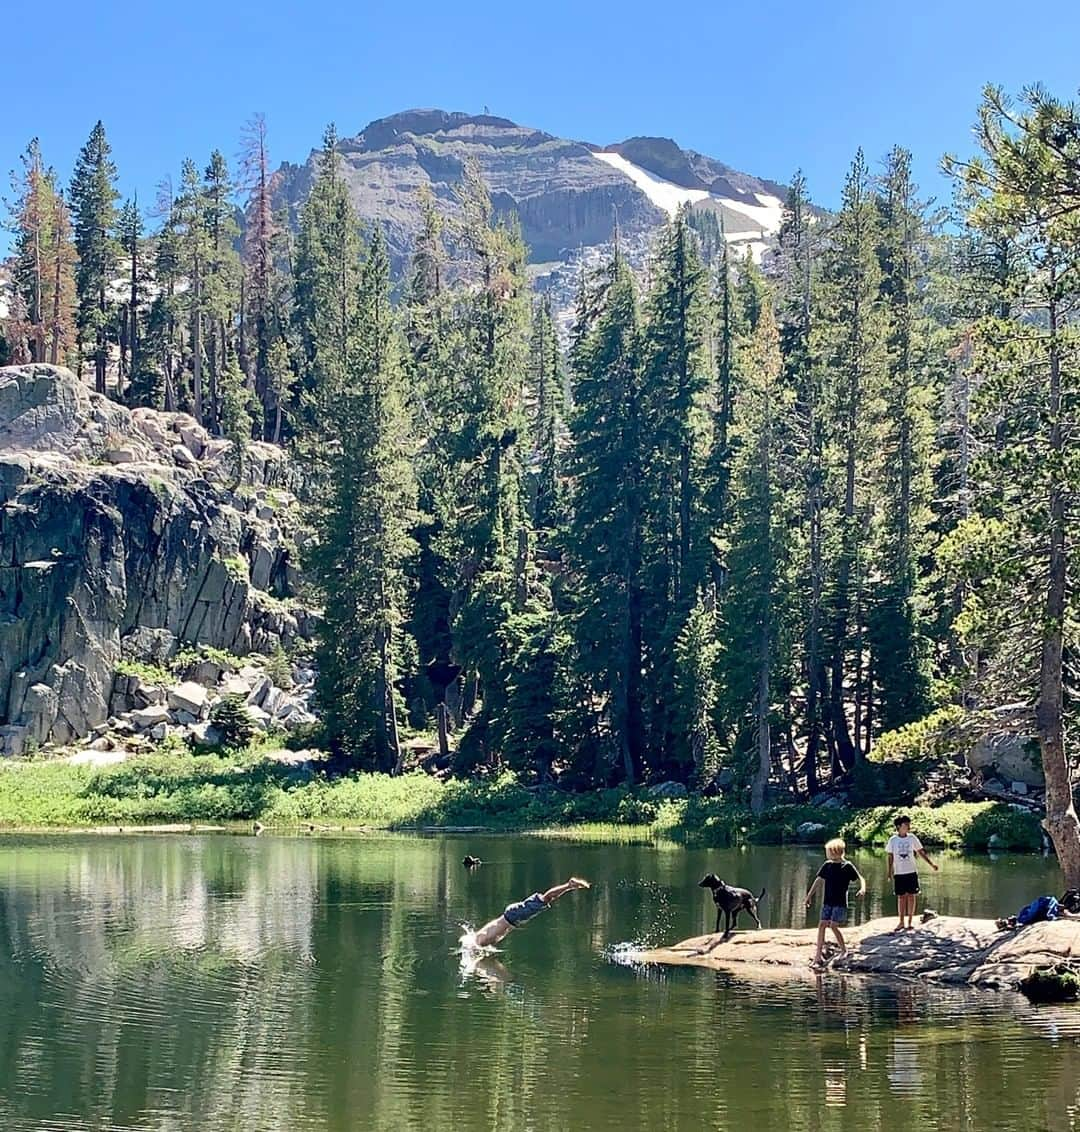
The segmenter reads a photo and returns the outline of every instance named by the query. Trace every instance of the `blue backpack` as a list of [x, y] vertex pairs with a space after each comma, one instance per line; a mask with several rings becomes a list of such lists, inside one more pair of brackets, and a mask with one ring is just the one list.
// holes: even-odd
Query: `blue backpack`
[[1018, 926], [1026, 926], [1038, 922], [1057, 919], [1059, 912], [1059, 903], [1056, 897], [1049, 895], [1045, 895], [1036, 899], [1020, 910], [1016, 917]]

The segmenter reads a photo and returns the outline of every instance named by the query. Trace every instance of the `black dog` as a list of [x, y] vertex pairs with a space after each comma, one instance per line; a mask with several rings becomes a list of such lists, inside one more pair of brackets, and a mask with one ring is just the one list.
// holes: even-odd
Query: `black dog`
[[745, 910], [752, 916], [758, 929], [762, 927], [758, 914], [758, 904], [767, 896], [765, 887], [756, 899], [750, 890], [729, 885], [714, 874], [708, 874], [699, 883], [699, 887], [712, 889], [713, 899], [717, 907], [717, 917], [714, 932], [719, 934], [721, 913], [725, 916], [725, 928], [723, 938], [727, 939], [736, 927], [738, 915]]

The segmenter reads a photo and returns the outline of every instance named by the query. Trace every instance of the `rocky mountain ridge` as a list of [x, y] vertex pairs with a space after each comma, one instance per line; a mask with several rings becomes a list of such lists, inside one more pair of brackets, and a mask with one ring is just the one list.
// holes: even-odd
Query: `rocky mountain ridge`
[[237, 468], [230, 442], [212, 437], [188, 415], [124, 407], [87, 389], [69, 370], [35, 364], [0, 369], [0, 754], [18, 754], [43, 743], [68, 743], [108, 720], [121, 662], [162, 664], [186, 646], [204, 645], [241, 655], [287, 646], [308, 634], [310, 616], [299, 601], [295, 509], [288, 458], [275, 445], [251, 443]]
[[[610, 242], [616, 216], [623, 249], [633, 264], [643, 266], [655, 232], [680, 202], [718, 213], [730, 241], [759, 255], [778, 229], [785, 186], [743, 173], [705, 155], [682, 149], [671, 139], [639, 137], [606, 147], [563, 138], [498, 117], [419, 108], [377, 120], [337, 145], [350, 194], [361, 220], [383, 223], [396, 272], [403, 270], [420, 224], [419, 189], [427, 185], [442, 209], [452, 216], [455, 210], [454, 190], [467, 160], [477, 161], [498, 212], [518, 215], [539, 289], [552, 292], [557, 305], [566, 306], [574, 288], [580, 263], [595, 261]], [[302, 165], [284, 164], [275, 175], [275, 199], [295, 224], [318, 167], [314, 151]]]

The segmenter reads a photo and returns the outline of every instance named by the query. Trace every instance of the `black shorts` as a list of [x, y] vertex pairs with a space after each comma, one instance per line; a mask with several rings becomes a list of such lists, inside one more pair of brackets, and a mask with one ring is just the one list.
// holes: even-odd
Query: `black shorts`
[[917, 894], [920, 890], [918, 872], [913, 872], [904, 874], [894, 874], [894, 892], [898, 896]]

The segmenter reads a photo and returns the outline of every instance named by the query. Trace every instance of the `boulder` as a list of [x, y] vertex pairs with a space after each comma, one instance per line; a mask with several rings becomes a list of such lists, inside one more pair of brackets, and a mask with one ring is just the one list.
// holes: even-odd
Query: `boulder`
[[156, 741], [162, 741], [169, 735], [169, 724], [166, 722], [159, 722], [150, 728], [148, 732], [150, 738]]
[[1029, 791], [1029, 787], [1027, 783], [1018, 780], [1011, 782], [1010, 787], [1013, 793], [1023, 796], [1027, 795]]
[[217, 690], [221, 696], [234, 695], [241, 695], [246, 699], [252, 688], [253, 680], [239, 674], [228, 674], [221, 681]]
[[208, 706], [208, 697], [207, 690], [202, 685], [189, 680], [168, 688], [167, 699], [168, 706], [175, 711], [186, 711], [198, 719]]
[[205, 658], [194, 665], [189, 675], [189, 679], [209, 689], [216, 687], [224, 671], [223, 667], [215, 661]]
[[170, 720], [170, 711], [162, 704], [155, 704], [130, 712], [127, 717], [133, 726], [139, 730], [146, 730]]
[[810, 821], [802, 822], [797, 828], [796, 833], [801, 840], [809, 841], [819, 837], [824, 833], [826, 828], [822, 823]]
[[206, 446], [209, 435], [203, 427], [193, 422], [189, 425], [181, 424], [178, 430], [184, 445], [196, 459], [202, 456]]
[[[849, 954], [832, 962], [837, 971], [1000, 989], [1014, 989], [1031, 970], [1080, 955], [1080, 923], [1073, 921], [1042, 922], [1010, 933], [999, 931], [993, 921], [940, 916], [899, 937], [892, 930], [896, 917], [879, 918], [844, 929]], [[765, 978], [815, 978], [809, 967], [816, 941], [817, 929], [769, 929], [740, 931], [724, 940], [719, 934], [696, 937], [668, 947], [620, 953], [620, 959], [633, 964], [690, 965], [715, 969], [738, 970]]]
[[1006, 782], [1021, 782], [1028, 786], [1042, 787], [1045, 781], [1037, 742], [1029, 736], [1009, 732], [984, 736], [972, 747], [967, 756], [968, 765], [973, 769], [982, 771], [985, 776], [995, 775]]
[[166, 691], [163, 686], [150, 683], [140, 678], [132, 692], [133, 699], [142, 707], [164, 703], [166, 698]]
[[26, 751], [28, 732], [28, 728], [24, 726], [8, 724], [0, 726], [0, 756], [15, 757], [22, 755]]
[[28, 688], [23, 701], [22, 716], [26, 721], [28, 740], [35, 745], [40, 745], [46, 741], [52, 730], [59, 708], [59, 698], [55, 689], [44, 683], [35, 683]]
[[119, 447], [107, 450], [104, 456], [108, 462], [114, 465], [132, 463], [137, 460], [138, 455], [134, 449], [130, 447]]
[[247, 697], [247, 704], [262, 707], [273, 685], [269, 677], [264, 674], [260, 674], [255, 681]]
[[202, 748], [209, 748], [218, 746], [222, 741], [222, 734], [209, 720], [192, 724], [186, 729], [186, 736], [195, 747]]
[[317, 717], [311, 713], [302, 709], [297, 709], [289, 714], [289, 716], [283, 721], [287, 732], [294, 733], [311, 726], [317, 722]]
[[246, 705], [246, 711], [248, 716], [256, 727], [265, 731], [269, 729], [271, 722], [271, 716], [261, 708], [250, 703]]
[[179, 467], [191, 470], [198, 470], [199, 466], [198, 460], [194, 457], [188, 448], [181, 444], [175, 444], [171, 450], [171, 454], [174, 461]]

